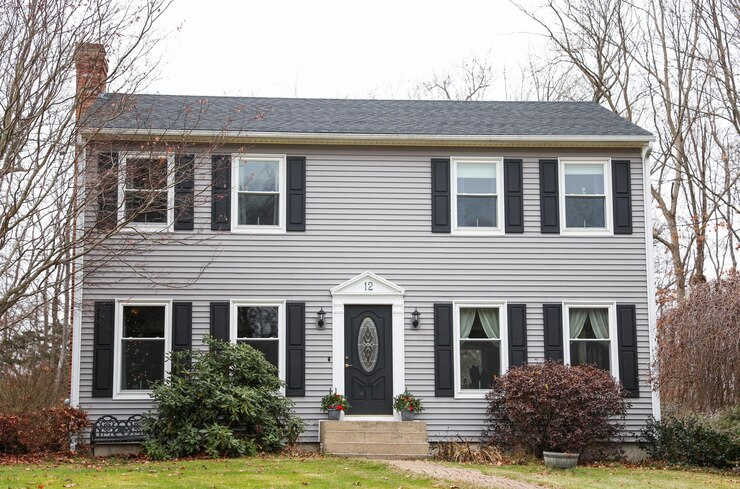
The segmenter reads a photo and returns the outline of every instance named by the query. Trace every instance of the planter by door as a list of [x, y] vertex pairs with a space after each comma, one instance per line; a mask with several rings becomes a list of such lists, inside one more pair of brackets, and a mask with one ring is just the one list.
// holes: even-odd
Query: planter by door
[[403, 421], [413, 421], [414, 419], [414, 412], [410, 411], [401, 411], [402, 422]]
[[543, 456], [545, 465], [550, 467], [564, 469], [577, 467], [579, 457], [579, 453], [572, 453], [550, 452], [544, 451]]
[[339, 410], [333, 410], [333, 409], [327, 411], [329, 420], [340, 420], [341, 415], [341, 411]]
[[392, 307], [385, 305], [345, 305], [345, 393], [351, 406], [347, 415], [392, 415], [393, 360], [392, 351]]

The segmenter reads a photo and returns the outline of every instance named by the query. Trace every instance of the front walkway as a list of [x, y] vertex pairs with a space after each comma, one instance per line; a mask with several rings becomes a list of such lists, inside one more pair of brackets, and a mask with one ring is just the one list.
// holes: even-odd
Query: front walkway
[[480, 487], [502, 489], [542, 489], [542, 486], [524, 482], [516, 481], [507, 478], [491, 475], [487, 475], [472, 469], [452, 467], [428, 461], [402, 460], [389, 460], [385, 462], [395, 468], [411, 472], [418, 475], [436, 479], [441, 479]]

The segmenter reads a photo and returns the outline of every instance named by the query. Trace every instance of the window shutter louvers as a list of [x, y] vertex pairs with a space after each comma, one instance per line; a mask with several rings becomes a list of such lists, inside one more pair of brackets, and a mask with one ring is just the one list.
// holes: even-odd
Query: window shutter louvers
[[[172, 325], [172, 352], [185, 351], [190, 351], [192, 346], [192, 302], [173, 302]], [[172, 365], [172, 370], [176, 375], [180, 370], [189, 368], [189, 362], [185, 361], [182, 365]]]
[[612, 160], [612, 167], [613, 205], [614, 234], [632, 234], [631, 182], [630, 165], [630, 160]]
[[563, 361], [563, 341], [562, 308], [562, 304], [543, 304], [543, 316], [545, 348], [545, 359], [561, 362]]
[[100, 153], [98, 156], [98, 195], [97, 193], [98, 207], [96, 217], [96, 227], [103, 230], [110, 230], [116, 227], [118, 219], [118, 188], [119, 184], [118, 179], [118, 153]]
[[453, 378], [454, 374], [453, 361], [453, 307], [451, 303], [434, 304], [434, 334], [435, 356], [435, 397], [454, 397], [454, 385]]
[[174, 230], [194, 230], [194, 155], [176, 155], [175, 161], [174, 209]]
[[540, 162], [540, 207], [541, 233], [548, 233], [559, 234], [560, 230], [559, 217], [559, 197], [558, 174], [558, 159], [541, 159]]
[[305, 303], [293, 302], [288, 302], [286, 305], [287, 310], [286, 333], [286, 396], [291, 397], [300, 397], [305, 396]]
[[224, 155], [214, 155], [212, 158], [212, 191], [211, 214], [211, 230], [230, 230], [231, 225], [230, 222], [231, 218], [230, 214], [231, 208], [231, 157]]
[[526, 304], [508, 304], [508, 315], [507, 319], [508, 329], [509, 353], [509, 367], [515, 367], [527, 364], [527, 338], [526, 315]]
[[637, 352], [636, 319], [636, 310], [635, 305], [618, 304], [616, 308], [617, 317], [619, 376], [626, 393], [627, 397], [639, 397], [639, 382]]
[[115, 303], [111, 301], [99, 301], [94, 303], [94, 329], [93, 352], [93, 380], [92, 397], [113, 397], [113, 370], [115, 335], [114, 331], [115, 317]]
[[306, 157], [287, 156], [287, 214], [286, 231], [305, 231], [305, 217], [306, 211], [305, 207], [306, 197]]
[[451, 232], [450, 175], [450, 159], [431, 159], [432, 169], [432, 233], [449, 233]]
[[230, 302], [210, 302], [210, 334], [213, 338], [224, 341], [230, 341]]
[[523, 214], [523, 164], [521, 159], [504, 159], [504, 184], [505, 204], [504, 208], [505, 214], [505, 233], [524, 233]]

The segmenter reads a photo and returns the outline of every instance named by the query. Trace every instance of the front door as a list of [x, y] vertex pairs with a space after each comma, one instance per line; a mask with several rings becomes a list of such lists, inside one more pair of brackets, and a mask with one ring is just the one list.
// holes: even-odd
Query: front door
[[351, 407], [346, 413], [352, 415], [392, 415], [392, 307], [388, 305], [370, 305], [366, 306], [348, 305], [345, 308], [345, 392]]

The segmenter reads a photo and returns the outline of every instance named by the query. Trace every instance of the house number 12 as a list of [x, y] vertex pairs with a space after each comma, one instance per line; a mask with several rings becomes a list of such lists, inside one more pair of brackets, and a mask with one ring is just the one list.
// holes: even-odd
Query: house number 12
[[371, 281], [368, 281], [364, 282], [364, 290], [367, 291], [373, 291], [373, 289], [374, 283]]

